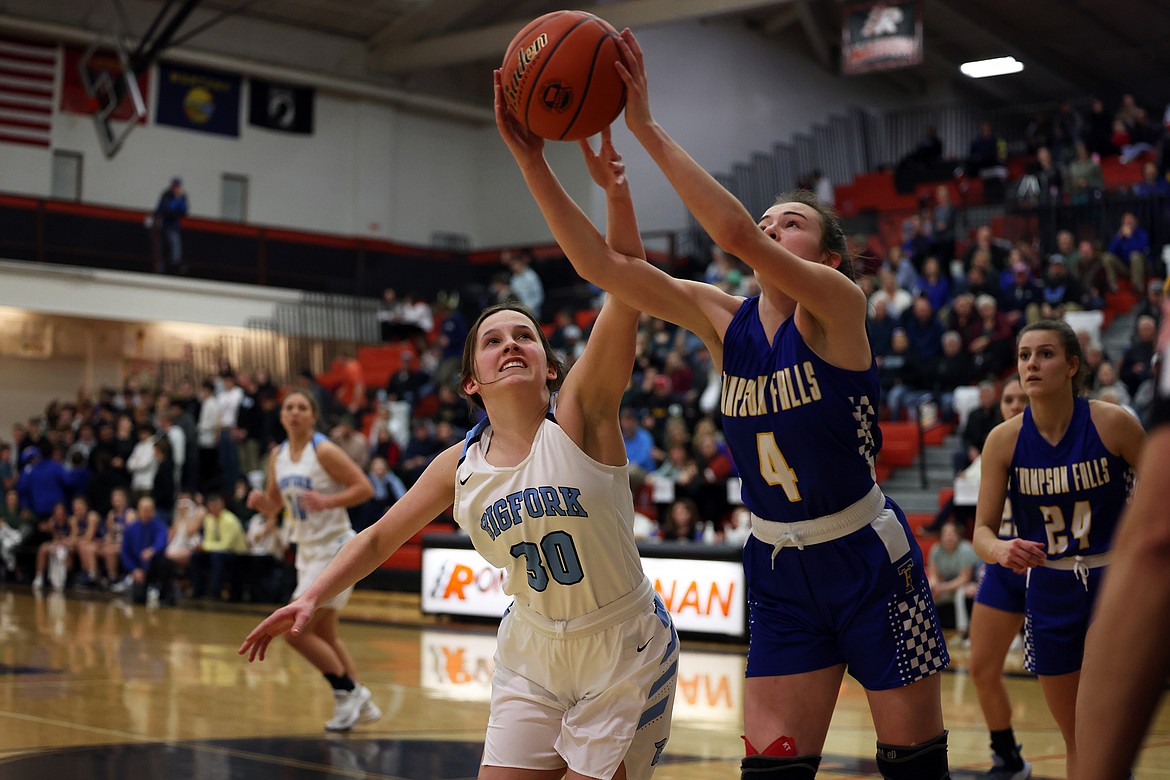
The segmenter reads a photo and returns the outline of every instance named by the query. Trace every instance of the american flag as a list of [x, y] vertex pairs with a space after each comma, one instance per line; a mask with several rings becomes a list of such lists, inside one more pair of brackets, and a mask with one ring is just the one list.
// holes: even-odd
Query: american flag
[[58, 53], [57, 45], [0, 38], [0, 143], [17, 143], [45, 147], [50, 146], [50, 136], [54, 86]]

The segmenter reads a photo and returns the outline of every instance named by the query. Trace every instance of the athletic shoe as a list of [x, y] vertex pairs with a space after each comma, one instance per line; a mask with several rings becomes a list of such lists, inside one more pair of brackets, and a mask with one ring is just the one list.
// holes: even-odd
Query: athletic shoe
[[357, 722], [361, 724], [373, 722], [379, 720], [383, 714], [380, 709], [374, 702], [372, 697], [364, 702], [360, 711], [360, 714]]
[[125, 594], [130, 588], [133, 582], [133, 578], [132, 575], [128, 575], [120, 581], [113, 583], [109, 588], [110, 592], [117, 594]]
[[32, 582], [32, 587], [35, 591], [39, 591], [43, 589], [44, 585], [44, 580], [43, 575], [37, 574]]
[[369, 690], [364, 686], [359, 684], [351, 691], [334, 690], [335, 704], [334, 716], [324, 725], [327, 731], [346, 731], [350, 729], [359, 721], [363, 706], [372, 698]]
[[1013, 770], [1005, 767], [1003, 759], [998, 756], [993, 756], [994, 767], [985, 775], [986, 780], [1030, 780], [1032, 772], [1032, 766], [1029, 762], [1025, 761], [1022, 768]]

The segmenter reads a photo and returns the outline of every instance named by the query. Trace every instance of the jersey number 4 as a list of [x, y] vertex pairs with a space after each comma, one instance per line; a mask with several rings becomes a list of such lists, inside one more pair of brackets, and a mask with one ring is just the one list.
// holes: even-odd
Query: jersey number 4
[[510, 547], [510, 554], [515, 558], [524, 558], [530, 587], [537, 592], [542, 592], [547, 588], [550, 578], [562, 585], [572, 585], [581, 581], [584, 576], [580, 560], [571, 536], [565, 531], [552, 531], [544, 536], [538, 544], [531, 542], [519, 542]]
[[1078, 549], [1084, 549], [1089, 543], [1088, 537], [1091, 526], [1091, 505], [1089, 501], [1078, 501], [1074, 504], [1071, 528], [1067, 527], [1061, 506], [1041, 506], [1040, 510], [1044, 519], [1048, 543], [1048, 555], [1057, 555], [1067, 552], [1070, 546], [1069, 537], [1078, 540]]
[[777, 444], [774, 433], [770, 432], [757, 433], [757, 450], [761, 474], [768, 485], [782, 487], [787, 498], [791, 502], [797, 502], [802, 500], [797, 484], [798, 479], [794, 471], [789, 465]]

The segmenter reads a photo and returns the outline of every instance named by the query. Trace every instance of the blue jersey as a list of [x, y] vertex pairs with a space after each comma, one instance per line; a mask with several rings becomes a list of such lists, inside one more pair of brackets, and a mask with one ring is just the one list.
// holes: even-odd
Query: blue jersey
[[836, 513], [866, 496], [875, 484], [873, 460], [881, 446], [876, 411], [880, 396], [876, 365], [862, 372], [834, 367], [815, 354], [804, 341], [791, 316], [779, 327], [770, 346], [758, 314], [759, 297], [745, 299], [724, 335], [721, 409], [723, 430], [742, 481], [742, 501], [756, 516], [770, 521], [797, 522]]
[[1068, 429], [1055, 447], [1042, 437], [1035, 426], [1030, 407], [1025, 410], [1010, 466], [1009, 498], [1019, 538], [1044, 543], [1049, 559], [1100, 554], [1109, 550], [1115, 528], [1126, 502], [1132, 478], [1131, 467], [1121, 456], [1111, 453], [1104, 445], [1092, 420], [1089, 401], [1077, 397]]

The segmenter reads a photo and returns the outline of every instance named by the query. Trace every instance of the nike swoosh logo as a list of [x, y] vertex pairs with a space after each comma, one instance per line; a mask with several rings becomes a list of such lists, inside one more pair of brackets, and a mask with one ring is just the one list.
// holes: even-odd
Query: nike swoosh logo
[[459, 484], [462, 485], [466, 484], [466, 482], [470, 479], [471, 475], [472, 474], [468, 474], [468, 476], [464, 478], [459, 480]]
[[648, 640], [640, 646], [636, 648], [636, 652], [640, 653], [643, 652], [653, 639]]

